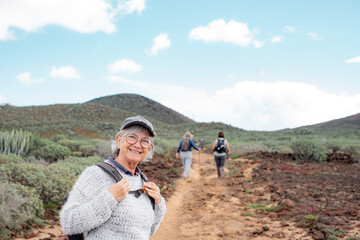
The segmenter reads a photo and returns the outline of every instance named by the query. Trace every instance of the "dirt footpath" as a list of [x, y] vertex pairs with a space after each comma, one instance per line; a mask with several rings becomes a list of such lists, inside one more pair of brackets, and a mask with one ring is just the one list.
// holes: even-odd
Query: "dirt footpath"
[[[244, 189], [234, 191], [234, 179], [243, 182], [250, 181], [252, 173], [252, 169], [260, 163], [251, 163], [246, 159], [237, 159], [236, 162], [248, 162], [245, 164], [240, 164], [240, 168], [232, 172], [232, 176], [229, 175], [229, 170], [226, 170], [227, 175], [219, 179], [216, 174], [213, 156], [209, 154], [201, 154], [201, 175], [199, 175], [198, 156], [195, 152], [193, 158], [193, 163], [190, 174], [190, 181], [179, 179], [176, 184], [176, 188], [175, 192], [167, 202], [168, 209], [161, 225], [157, 232], [150, 240], [187, 239], [268, 239], [314, 239], [302, 229], [294, 227], [294, 223], [277, 221], [264, 216], [256, 217], [254, 212], [257, 210], [247, 208], [251, 205], [251, 192]], [[258, 192], [262, 189], [256, 189]]]

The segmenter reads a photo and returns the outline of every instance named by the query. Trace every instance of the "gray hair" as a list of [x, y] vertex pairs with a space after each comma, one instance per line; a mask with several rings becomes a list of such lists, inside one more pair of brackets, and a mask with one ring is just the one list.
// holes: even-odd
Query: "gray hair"
[[[117, 136], [121, 137], [127, 134], [132, 133], [146, 132], [148, 134], [151, 141], [151, 147], [148, 152], [146, 156], [142, 162], [149, 161], [152, 159], [154, 152], [154, 141], [152, 136], [151, 138], [151, 134], [148, 129], [140, 125], [134, 125], [132, 126], [131, 126], [118, 132], [115, 136], [116, 139], [116, 135]], [[116, 142], [117, 141], [112, 141], [112, 153], [114, 157], [117, 157], [119, 153], [120, 149], [118, 149]]]
[[188, 139], [189, 140], [193, 138], [193, 135], [189, 132], [191, 131], [188, 131], [184, 133], [183, 138], [184, 139]]

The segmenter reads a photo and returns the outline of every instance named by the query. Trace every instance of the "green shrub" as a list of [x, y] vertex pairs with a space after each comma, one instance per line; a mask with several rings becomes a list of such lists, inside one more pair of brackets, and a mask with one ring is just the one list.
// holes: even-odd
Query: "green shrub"
[[356, 145], [349, 145], [344, 147], [343, 152], [344, 152], [348, 154], [350, 154], [353, 159], [358, 160], [360, 159], [360, 147]]
[[45, 203], [52, 203], [56, 205], [60, 205], [64, 197], [71, 189], [76, 180], [77, 177], [70, 172], [69, 169], [63, 168], [57, 168], [56, 164], [52, 164], [45, 168], [45, 172], [47, 175], [47, 183], [44, 185], [43, 200]]
[[318, 216], [310, 215], [306, 215], [305, 217], [304, 215], [304, 220], [308, 222], [310, 221], [314, 221], [317, 222], [318, 220]]
[[77, 157], [70, 157], [64, 160], [59, 161], [51, 165], [59, 169], [63, 169], [63, 171], [67, 171], [76, 176], [77, 176], [88, 166], [90, 166], [96, 163], [103, 161], [104, 159], [100, 157], [96, 157], [92, 156], [92, 157], [83, 158]]
[[23, 161], [23, 159], [21, 157], [14, 154], [0, 154], [0, 164], [13, 163], [18, 163]]
[[303, 139], [299, 140], [297, 140], [293, 142], [292, 142], [291, 146], [295, 159], [299, 160], [307, 160], [319, 162], [324, 162], [326, 159], [326, 154], [322, 146], [319, 144], [315, 142], [309, 140]]
[[[30, 213], [25, 206], [27, 199], [20, 196], [17, 192], [15, 188], [6, 182], [0, 182], [0, 229], [16, 230], [22, 229], [22, 225], [32, 218]], [[0, 233], [4, 238], [9, 237], [10, 231], [1, 231]]]
[[53, 141], [57, 143], [60, 143], [58, 142], [62, 140], [66, 140], [69, 138], [64, 134], [58, 134], [54, 135], [52, 138], [51, 136], [51, 141]]
[[73, 151], [71, 154], [71, 156], [76, 157], [82, 157], [83, 153], [79, 151]]
[[94, 156], [94, 154], [96, 151], [96, 147], [92, 145], [83, 145], [79, 147], [79, 151], [83, 153], [83, 156], [87, 157], [90, 156]]
[[5, 180], [9, 181], [13, 183], [18, 183], [22, 185], [30, 187], [34, 189], [40, 197], [40, 198], [44, 203], [51, 202], [59, 204], [64, 196], [68, 193], [76, 179], [76, 176], [71, 173], [69, 169], [59, 168], [57, 169], [53, 164], [46, 166], [40, 164], [28, 163], [23, 163], [19, 164], [7, 164], [3, 166], [0, 166], [0, 175], [4, 176]]
[[69, 148], [53, 142], [49, 140], [36, 137], [34, 140], [33, 146], [31, 150], [31, 154], [38, 158], [41, 158], [47, 160], [45, 161], [53, 162], [58, 160], [59, 159], [63, 159], [70, 156], [71, 152]]
[[39, 196], [34, 188], [26, 186], [24, 186], [18, 183], [10, 183], [10, 184], [16, 191], [18, 195], [27, 200], [24, 204], [25, 209], [32, 215], [30, 216], [35, 216], [39, 217], [44, 215], [45, 212], [43, 204]]
[[327, 141], [326, 144], [327, 149], [331, 150], [331, 152], [336, 152], [340, 150], [342, 145], [341, 142], [340, 142], [333, 140], [329, 140], [331, 141]]
[[69, 148], [72, 151], [79, 151], [79, 147], [83, 144], [85, 143], [82, 141], [76, 140], [62, 139], [58, 141], [57, 142], [57, 143], [64, 146]]
[[96, 139], [98, 140], [92, 140], [92, 142], [95, 146], [96, 148], [95, 152], [95, 156], [99, 156], [105, 158], [109, 157], [112, 153], [111, 146], [111, 141], [107, 140], [102, 140]]

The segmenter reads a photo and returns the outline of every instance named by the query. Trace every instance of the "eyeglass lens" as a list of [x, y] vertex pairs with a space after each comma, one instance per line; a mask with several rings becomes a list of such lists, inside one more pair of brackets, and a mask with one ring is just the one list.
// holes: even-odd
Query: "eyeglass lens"
[[[133, 145], [134, 144], [138, 141], [138, 136], [134, 134], [128, 134], [127, 136], [126, 134], [126, 139], [128, 143]], [[151, 140], [149, 138], [145, 137], [140, 140], [140, 143], [141, 147], [146, 148], [150, 148], [151, 144]]]

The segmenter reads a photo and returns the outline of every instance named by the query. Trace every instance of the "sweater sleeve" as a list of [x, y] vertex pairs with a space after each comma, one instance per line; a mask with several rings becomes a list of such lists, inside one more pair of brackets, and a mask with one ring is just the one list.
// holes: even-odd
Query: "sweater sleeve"
[[[193, 148], [195, 148], [198, 152], [199, 150], [196, 145], [194, 141], [192, 140], [190, 140], [190, 143]], [[191, 148], [190, 149], [191, 151]]]
[[182, 140], [181, 140], [178, 147], [177, 152], [179, 153], [181, 148]]
[[79, 177], [70, 193], [67, 201], [64, 205], [60, 213], [60, 220], [62, 228], [67, 235], [70, 235], [89, 231], [99, 226], [110, 218], [113, 211], [117, 204], [116, 200], [108, 190], [110, 180], [108, 175], [98, 167], [94, 166], [86, 168]]
[[165, 200], [162, 196], [161, 198], [162, 198], [160, 203], [157, 205], [155, 205], [155, 211], [154, 209], [155, 217], [154, 222], [151, 228], [151, 235], [155, 234], [155, 233], [159, 227], [161, 222], [162, 221], [166, 211], [166, 207]]

